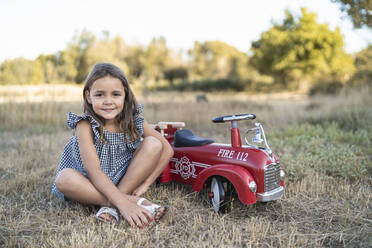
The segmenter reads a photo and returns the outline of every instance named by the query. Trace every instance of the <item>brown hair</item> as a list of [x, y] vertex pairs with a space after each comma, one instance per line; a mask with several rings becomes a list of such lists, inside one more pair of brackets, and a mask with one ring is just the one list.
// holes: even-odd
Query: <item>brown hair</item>
[[[94, 112], [92, 105], [88, 101], [85, 92], [87, 91], [89, 92], [91, 87], [95, 81], [106, 76], [110, 76], [118, 79], [121, 81], [124, 88], [125, 96], [124, 104], [122, 112], [116, 117], [116, 120], [119, 125], [121, 131], [129, 134], [130, 141], [134, 141], [139, 139], [139, 133], [135, 125], [134, 120], [134, 115], [138, 108], [138, 104], [134, 95], [129, 86], [128, 80], [125, 76], [124, 72], [118, 67], [110, 63], [96, 63], [93, 67], [88, 75], [86, 79], [85, 84], [83, 91], [84, 105], [84, 113], [90, 115], [100, 123], [99, 131], [101, 136], [100, 141], [104, 142], [103, 135], [103, 125], [105, 124], [105, 120]], [[123, 136], [126, 137], [127, 135]]]

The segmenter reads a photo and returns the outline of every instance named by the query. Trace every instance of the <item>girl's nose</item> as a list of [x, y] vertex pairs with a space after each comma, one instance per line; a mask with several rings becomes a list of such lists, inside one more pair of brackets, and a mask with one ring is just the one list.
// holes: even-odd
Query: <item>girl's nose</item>
[[112, 104], [112, 101], [111, 97], [107, 97], [105, 98], [103, 103], [106, 104]]

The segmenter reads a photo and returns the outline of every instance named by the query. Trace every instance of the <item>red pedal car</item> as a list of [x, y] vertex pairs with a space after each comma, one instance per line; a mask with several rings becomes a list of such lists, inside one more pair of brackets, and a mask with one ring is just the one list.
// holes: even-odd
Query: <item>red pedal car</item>
[[[231, 144], [224, 144], [216, 143], [211, 139], [205, 138], [201, 138], [195, 135], [189, 129], [183, 129], [185, 125], [183, 122], [163, 122], [153, 125], [155, 129], [162, 133], [172, 146], [174, 150], [174, 155], [168, 166], [160, 176], [159, 181], [163, 183], [171, 181], [175, 181], [187, 184], [191, 184], [194, 191], [201, 191], [204, 187], [208, 187], [210, 201], [215, 212], [227, 212], [231, 201], [235, 194], [243, 204], [253, 204], [257, 202], [267, 202], [279, 199], [283, 196], [284, 190], [284, 172], [281, 168], [278, 159], [268, 146], [262, 125], [257, 123], [245, 133], [245, 138], [246, 145], [242, 145], [241, 141], [240, 132], [238, 128], [238, 121], [245, 120], [252, 120], [257, 117], [253, 114], [241, 114], [217, 117], [212, 120], [215, 123], [231, 122]], [[248, 137], [253, 136], [252, 144], [248, 142]], [[257, 144], [264, 143], [263, 147]]]

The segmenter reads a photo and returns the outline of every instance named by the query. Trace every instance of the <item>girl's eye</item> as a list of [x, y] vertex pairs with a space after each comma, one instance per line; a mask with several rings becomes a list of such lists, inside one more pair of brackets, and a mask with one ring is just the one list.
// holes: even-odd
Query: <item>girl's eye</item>
[[121, 94], [119, 93], [115, 93], [112, 95], [117, 96], [121, 96]]
[[102, 96], [102, 93], [99, 93], [95, 94], [96, 97], [98, 97]]

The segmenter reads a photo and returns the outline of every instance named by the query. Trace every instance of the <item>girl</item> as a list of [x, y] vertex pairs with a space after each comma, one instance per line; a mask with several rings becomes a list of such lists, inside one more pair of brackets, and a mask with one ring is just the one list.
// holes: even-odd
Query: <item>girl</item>
[[67, 120], [68, 127], [75, 130], [75, 134], [69, 141], [64, 149], [53, 187], [52, 192], [63, 199], [73, 200], [81, 203], [98, 205], [102, 206], [95, 217], [101, 220], [110, 221], [114, 219], [119, 220], [116, 208], [132, 227], [147, 225], [153, 220], [160, 220], [169, 208], [154, 204], [145, 199], [140, 197], [159, 176], [173, 155], [173, 151], [166, 139], [150, 127], [140, 115], [142, 111], [142, 106], [138, 105], [125, 76], [121, 69], [110, 63], [97, 63], [92, 69], [87, 78], [83, 92], [84, 104], [84, 114], [79, 116], [69, 112]]

